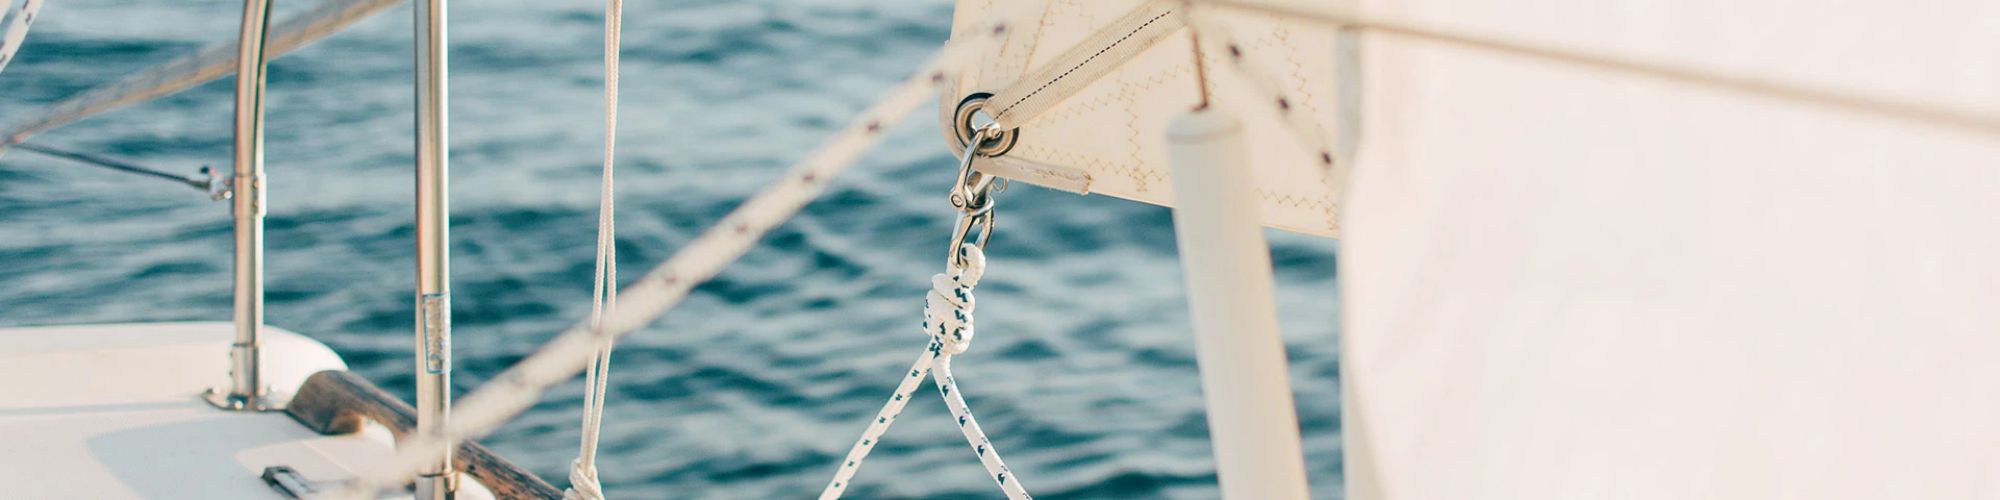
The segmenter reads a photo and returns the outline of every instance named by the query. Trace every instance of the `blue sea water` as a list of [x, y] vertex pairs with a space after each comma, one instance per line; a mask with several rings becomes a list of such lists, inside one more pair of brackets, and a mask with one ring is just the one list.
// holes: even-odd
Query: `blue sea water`
[[[928, 111], [920, 111], [804, 212], [662, 319], [619, 345], [612, 373], [600, 475], [615, 498], [802, 498], [816, 493], [926, 340], [917, 327], [928, 276], [939, 269], [951, 214], [943, 196], [954, 169]], [[980, 337], [955, 366], [970, 403], [1020, 479], [1042, 498], [1213, 498], [1218, 491], [1168, 210], [1135, 203], [1017, 185], [1000, 198], [1001, 222], [986, 280], [978, 290]], [[946, 37], [952, 7], [943, 0], [693, 0], [627, 3], [619, 158], [619, 256], [628, 278], [668, 256], [908, 72]], [[601, 3], [486, 0], [452, 5], [453, 277], [457, 392], [469, 391], [588, 313], [600, 148]], [[271, 64], [268, 105], [268, 320], [330, 344], [362, 375], [407, 398], [410, 392], [413, 282], [410, 9], [404, 4]], [[228, 319], [229, 211], [189, 189], [16, 151], [0, 158], [0, 325]], [[240, 1], [51, 0], [18, 58], [0, 77], [0, 123], [13, 122], [38, 106], [235, 35]], [[1271, 232], [1281, 308], [1314, 497], [1342, 498], [1333, 241]], [[33, 142], [130, 158], [183, 171], [229, 163], [231, 87], [225, 80], [50, 131]], [[998, 496], [938, 400], [926, 389], [872, 455], [850, 491], [853, 498], [992, 498]], [[484, 442], [560, 486], [577, 445], [581, 381], [568, 383]], [[280, 0], [278, 19], [310, 2]]]

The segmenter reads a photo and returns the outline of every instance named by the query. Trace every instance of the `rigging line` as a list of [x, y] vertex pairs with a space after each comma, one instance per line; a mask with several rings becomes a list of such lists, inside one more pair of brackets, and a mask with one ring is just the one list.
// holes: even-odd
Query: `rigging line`
[[[90, 89], [44, 108], [37, 114], [0, 129], [0, 150], [24, 142], [31, 136], [81, 119], [124, 106], [176, 93], [202, 83], [233, 74], [237, 63], [237, 41], [232, 40], [204, 47], [197, 52], [129, 75], [117, 81]], [[267, 58], [273, 59], [333, 33], [353, 23], [396, 4], [402, 0], [326, 0], [310, 10], [271, 26], [264, 51]]]
[[0, 34], [0, 71], [4, 71], [22, 45], [39, 10], [44, 4], [44, 0], [23, 0], [20, 4], [11, 10], [12, 14], [8, 17], [6, 30]]
[[[209, 179], [199, 177], [178, 175], [164, 170], [145, 166], [108, 157], [33, 144], [24, 143], [12, 146], [19, 149], [117, 171], [168, 180], [205, 192], [210, 192], [212, 187]], [[208, 171], [207, 167], [203, 167], [203, 172]]]
[[571, 326], [536, 351], [458, 400], [451, 419], [438, 432], [411, 436], [391, 459], [379, 464], [333, 495], [337, 498], [367, 499], [387, 485], [402, 484], [457, 443], [486, 434], [513, 416], [533, 405], [550, 387], [575, 377], [595, 356], [597, 348], [606, 340], [633, 334], [687, 297], [694, 286], [708, 280], [750, 249], [768, 231], [798, 211], [824, 190], [827, 182], [857, 161], [861, 154], [880, 141], [887, 127], [899, 122], [916, 109], [932, 102], [928, 96], [949, 80], [946, 74], [957, 71], [967, 54], [981, 53], [1008, 31], [1010, 24], [996, 21], [989, 30], [975, 30], [970, 37], [950, 40], [917, 71], [793, 166], [784, 177], [758, 192], [669, 258], [620, 291], [620, 307], [610, 310], [597, 326], [586, 321]]
[[1199, 101], [1192, 109], [1196, 111], [1207, 110], [1211, 106], [1210, 97], [1211, 93], [1207, 71], [1201, 47], [1201, 41], [1198, 29], [1194, 26], [1189, 26], [1191, 56]]
[[[601, 328], [605, 313], [616, 307], [616, 263], [614, 154], [616, 141], [617, 99], [620, 42], [622, 19], [622, 0], [606, 0], [604, 52], [604, 126], [605, 130], [592, 312], [590, 320], [593, 328]], [[570, 486], [564, 493], [565, 500], [602, 500], [604, 496], [597, 474], [596, 464], [601, 426], [607, 392], [610, 358], [615, 342], [607, 336], [598, 348], [594, 362], [586, 369], [586, 393], [579, 454], [572, 465], [569, 478]]]
[[[1199, 101], [1193, 109], [1197, 111], [1208, 109], [1210, 105], [1210, 86], [1203, 52], [1199, 26], [1191, 21], [1188, 28], [1190, 38], [1191, 60], [1196, 82]], [[1183, 2], [1183, 11], [1191, 10], [1191, 3]]]
[[1263, 4], [1248, 0], [1190, 0], [1198, 3], [1239, 10], [1259, 12], [1342, 27], [1353, 27], [1385, 34], [1429, 41], [1458, 47], [1530, 58], [1587, 68], [1624, 73], [1687, 85], [1843, 110], [1928, 125], [1962, 130], [1990, 136], [2000, 136], [2000, 115], [1984, 113], [1872, 95], [1834, 90], [1743, 75], [1734, 75], [1686, 66], [1606, 55], [1551, 46], [1455, 32], [1394, 20], [1371, 17], [1354, 12], [1330, 9], [1309, 9]]

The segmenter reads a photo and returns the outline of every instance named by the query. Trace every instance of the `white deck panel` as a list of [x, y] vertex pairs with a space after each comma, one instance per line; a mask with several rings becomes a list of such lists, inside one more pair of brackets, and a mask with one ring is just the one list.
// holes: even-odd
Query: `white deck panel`
[[[227, 412], [213, 408], [199, 398], [204, 388], [227, 385], [228, 348], [234, 329], [229, 323], [161, 323], [38, 327], [0, 329], [0, 478], [9, 498], [80, 498], [103, 499], [150, 498], [260, 499], [283, 498], [258, 477], [265, 466], [288, 465], [314, 482], [347, 479], [363, 466], [390, 458], [394, 446], [384, 429], [344, 436], [320, 436], [280, 412], [260, 413]], [[285, 394], [296, 390], [310, 374], [347, 366], [326, 346], [295, 333], [267, 327], [263, 344], [263, 380]], [[475, 485], [462, 496], [489, 497]]]

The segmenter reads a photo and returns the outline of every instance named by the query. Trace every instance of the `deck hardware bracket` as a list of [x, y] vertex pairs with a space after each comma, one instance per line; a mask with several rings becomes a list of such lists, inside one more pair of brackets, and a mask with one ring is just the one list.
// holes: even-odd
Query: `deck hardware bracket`
[[215, 169], [205, 165], [200, 168], [199, 173], [207, 179], [206, 190], [211, 200], [216, 201], [228, 200], [233, 198], [233, 173], [218, 174]]
[[265, 483], [287, 498], [296, 499], [305, 499], [320, 491], [315, 484], [291, 467], [283, 465], [265, 467], [260, 476]]
[[450, 317], [448, 313], [450, 305], [448, 293], [431, 293], [422, 295], [420, 312], [423, 326], [424, 370], [430, 374], [438, 374], [447, 373], [450, 368], [450, 340], [448, 334]]

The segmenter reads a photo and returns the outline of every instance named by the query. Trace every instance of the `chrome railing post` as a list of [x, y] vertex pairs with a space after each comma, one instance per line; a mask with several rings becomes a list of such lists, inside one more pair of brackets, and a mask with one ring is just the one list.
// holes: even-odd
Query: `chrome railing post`
[[235, 338], [231, 348], [231, 385], [225, 394], [212, 389], [207, 398], [219, 407], [235, 410], [271, 410], [277, 406], [260, 377], [260, 331], [263, 324], [263, 226], [265, 211], [265, 181], [263, 161], [263, 100], [266, 64], [265, 44], [269, 18], [270, 0], [246, 0], [239, 40], [239, 53], [235, 97], [233, 173], [229, 181], [234, 222], [233, 311]]
[[[416, 241], [417, 259], [416, 336], [417, 424], [419, 436], [439, 432], [450, 415], [451, 346], [450, 342], [448, 148], [448, 62], [446, 0], [415, 0], [416, 182]], [[451, 498], [457, 482], [449, 450], [428, 467], [417, 480], [416, 498], [426, 500]]]

